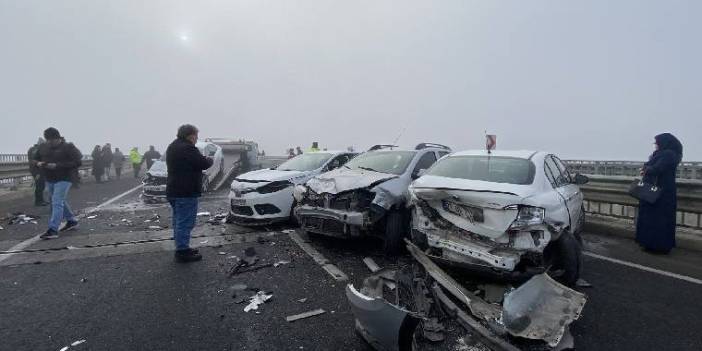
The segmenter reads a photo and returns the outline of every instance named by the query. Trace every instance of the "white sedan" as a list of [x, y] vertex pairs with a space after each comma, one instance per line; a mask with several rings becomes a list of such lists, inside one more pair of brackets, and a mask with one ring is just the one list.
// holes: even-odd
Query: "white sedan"
[[561, 281], [568, 285], [573, 285], [579, 276], [581, 251], [579, 233], [584, 223], [583, 195], [578, 186], [587, 182], [588, 178], [579, 174], [571, 175], [562, 161], [554, 155], [544, 152], [522, 151], [465, 151], [449, 155], [441, 159], [410, 187], [413, 211], [412, 240], [444, 260], [474, 268], [479, 267], [513, 277], [542, 271], [547, 267], [561, 271]]
[[292, 209], [295, 205], [293, 195], [294, 185], [303, 184], [316, 175], [335, 169], [343, 165], [356, 155], [354, 153], [343, 151], [320, 151], [302, 154], [291, 159], [274, 168], [257, 170], [237, 176], [232, 182], [229, 198], [230, 202], [230, 213], [229, 220], [234, 223], [246, 225], [263, 225], [281, 221], [293, 220]]

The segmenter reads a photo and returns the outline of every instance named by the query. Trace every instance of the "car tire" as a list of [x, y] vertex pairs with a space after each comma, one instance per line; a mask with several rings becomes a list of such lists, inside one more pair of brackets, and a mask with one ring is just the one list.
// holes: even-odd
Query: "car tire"
[[562, 271], [562, 274], [553, 278], [561, 283], [569, 287], [574, 288], [580, 276], [582, 255], [582, 250], [581, 246], [576, 239], [574, 235], [565, 230], [561, 235], [559, 239], [551, 244], [550, 252], [551, 260], [551, 271]]
[[402, 250], [403, 239], [405, 235], [407, 227], [404, 214], [399, 210], [392, 210], [387, 213], [385, 220], [385, 224], [384, 251], [387, 256], [397, 256]]

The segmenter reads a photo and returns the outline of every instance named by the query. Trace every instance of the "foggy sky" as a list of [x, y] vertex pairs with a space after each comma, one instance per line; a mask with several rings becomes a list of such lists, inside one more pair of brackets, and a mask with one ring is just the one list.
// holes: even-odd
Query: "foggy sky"
[[95, 144], [109, 142], [125, 150], [137, 144], [143, 152], [150, 143], [164, 150], [180, 124], [190, 122], [201, 128], [200, 137], [236, 137], [256, 140], [269, 155], [281, 155], [287, 147], [319, 141], [322, 147], [363, 149], [375, 143], [392, 141], [404, 130], [398, 142], [409, 147], [421, 141], [444, 143], [456, 149], [483, 148], [485, 131], [498, 136], [498, 149], [533, 149], [553, 151], [564, 158], [644, 160], [651, 152], [654, 134], [671, 131], [683, 141], [686, 160], [702, 161], [702, 63], [700, 1], [596, 0], [566, 1], [348, 1], [312, 0], [288, 1], [188, 1], [0, 0], [0, 116], [4, 137], [0, 139], [0, 152], [25, 152], [47, 126], [55, 126], [87, 154]]

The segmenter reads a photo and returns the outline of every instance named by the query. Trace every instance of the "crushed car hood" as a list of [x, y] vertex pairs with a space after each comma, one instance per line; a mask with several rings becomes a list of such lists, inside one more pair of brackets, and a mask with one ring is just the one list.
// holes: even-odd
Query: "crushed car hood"
[[253, 171], [237, 176], [236, 179], [241, 180], [247, 180], [264, 182], [268, 182], [288, 180], [299, 177], [304, 176], [311, 174], [311, 172], [295, 171], [282, 171], [275, 169], [274, 170], [268, 169], [262, 169]]
[[163, 161], [157, 160], [159, 161], [155, 161], [151, 168], [145, 173], [154, 177], [166, 177], [168, 176], [167, 167], [165, 166], [165, 162]]
[[388, 180], [399, 177], [396, 175], [377, 172], [354, 169], [341, 168], [323, 174], [313, 178], [307, 182], [307, 186], [316, 193], [326, 193], [335, 194], [351, 190], [366, 188], [372, 187]]

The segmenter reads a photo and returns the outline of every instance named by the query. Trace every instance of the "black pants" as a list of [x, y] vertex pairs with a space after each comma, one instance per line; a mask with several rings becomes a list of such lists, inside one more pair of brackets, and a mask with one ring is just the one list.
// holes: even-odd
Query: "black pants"
[[35, 199], [35, 204], [40, 204], [45, 202], [44, 198], [44, 194], [45, 186], [46, 185], [44, 177], [41, 175], [37, 175], [35, 178], [35, 193], [34, 191]]
[[141, 168], [141, 164], [139, 163], [134, 163], [132, 164], [134, 173], [134, 178], [138, 178], [139, 177], [139, 173]]
[[121, 175], [122, 168], [120, 167], [115, 167], [115, 171], [117, 179], [120, 179]]

